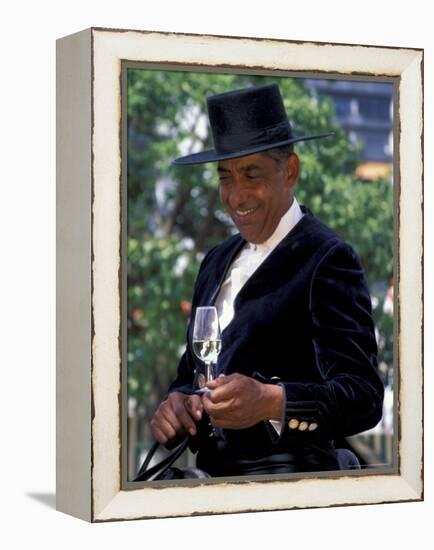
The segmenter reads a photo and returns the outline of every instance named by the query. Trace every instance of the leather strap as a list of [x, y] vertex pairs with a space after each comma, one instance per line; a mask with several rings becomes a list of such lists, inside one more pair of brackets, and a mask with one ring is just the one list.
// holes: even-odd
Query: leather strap
[[184, 452], [188, 445], [189, 437], [186, 437], [178, 446], [174, 451], [161, 461], [152, 467], [148, 469], [149, 464], [160, 444], [156, 441], [148, 453], [136, 476], [133, 481], [149, 481], [151, 477], [158, 475], [162, 475], [181, 455]]

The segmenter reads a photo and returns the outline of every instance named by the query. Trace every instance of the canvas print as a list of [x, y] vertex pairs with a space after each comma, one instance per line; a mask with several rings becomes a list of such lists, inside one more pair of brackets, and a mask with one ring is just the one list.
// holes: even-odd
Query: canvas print
[[126, 123], [124, 128], [127, 156], [126, 182], [126, 261], [127, 359], [127, 475], [129, 481], [241, 478], [252, 476], [282, 476], [373, 471], [396, 466], [395, 402], [394, 397], [393, 116], [394, 87], [391, 81], [352, 80], [168, 70], [126, 64]]

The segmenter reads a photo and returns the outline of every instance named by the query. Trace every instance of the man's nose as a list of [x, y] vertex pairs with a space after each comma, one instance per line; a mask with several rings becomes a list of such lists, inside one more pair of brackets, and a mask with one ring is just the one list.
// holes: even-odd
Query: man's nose
[[239, 184], [235, 182], [231, 189], [229, 199], [229, 203], [231, 208], [235, 210], [243, 206], [248, 200], [248, 191]]

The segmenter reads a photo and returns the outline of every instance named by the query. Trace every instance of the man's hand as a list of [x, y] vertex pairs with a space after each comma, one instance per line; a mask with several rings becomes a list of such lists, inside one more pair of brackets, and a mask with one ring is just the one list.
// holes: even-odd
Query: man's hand
[[197, 432], [196, 423], [202, 418], [203, 406], [199, 395], [189, 395], [179, 392], [174, 392], [169, 395], [167, 399], [161, 403], [150, 422], [151, 432], [154, 438], [169, 449], [175, 446], [188, 433], [194, 436]]
[[216, 379], [205, 384], [211, 391], [204, 394], [202, 400], [203, 405], [212, 423], [216, 427], [232, 429], [241, 429], [250, 427], [263, 420], [274, 419], [280, 420], [283, 406], [283, 387], [269, 384], [263, 384], [252, 378], [238, 373], [226, 376], [220, 376]]

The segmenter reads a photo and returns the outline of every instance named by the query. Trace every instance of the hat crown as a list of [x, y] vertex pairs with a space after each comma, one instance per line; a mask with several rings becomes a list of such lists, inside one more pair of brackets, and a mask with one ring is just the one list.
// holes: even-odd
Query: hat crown
[[294, 137], [277, 83], [267, 85], [252, 87], [211, 96], [207, 98], [209, 119], [214, 143], [214, 150], [203, 151], [180, 157], [174, 160], [172, 164], [197, 164], [241, 157], [302, 141], [310, 140], [330, 136], [332, 132]]
[[207, 101], [210, 124], [216, 151], [222, 153], [229, 153], [262, 145], [267, 143], [271, 149], [274, 143], [278, 143], [284, 140], [292, 138], [292, 130], [288, 120], [279, 88], [276, 84], [252, 87], [208, 97]]

